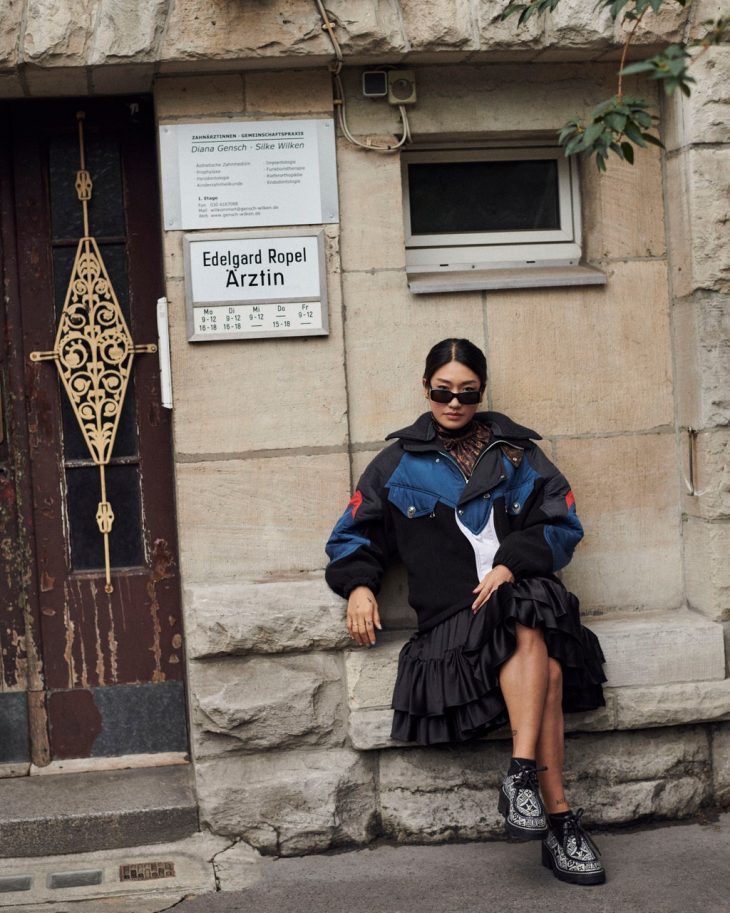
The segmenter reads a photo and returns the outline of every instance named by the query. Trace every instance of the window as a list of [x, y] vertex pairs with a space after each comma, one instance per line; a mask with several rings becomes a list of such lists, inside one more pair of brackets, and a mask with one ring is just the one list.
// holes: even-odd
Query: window
[[576, 161], [565, 158], [560, 147], [518, 147], [410, 150], [402, 154], [406, 257], [410, 288], [413, 292], [474, 288], [499, 288], [598, 283], [606, 282], [602, 272], [581, 265], [581, 224], [579, 190]]

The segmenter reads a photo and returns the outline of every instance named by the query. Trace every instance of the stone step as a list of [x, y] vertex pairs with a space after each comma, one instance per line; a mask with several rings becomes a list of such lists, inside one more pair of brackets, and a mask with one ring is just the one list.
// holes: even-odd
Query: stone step
[[191, 764], [151, 768], [55, 774], [0, 780], [0, 857], [31, 857], [66, 854], [176, 841], [189, 836], [198, 830], [198, 817]]

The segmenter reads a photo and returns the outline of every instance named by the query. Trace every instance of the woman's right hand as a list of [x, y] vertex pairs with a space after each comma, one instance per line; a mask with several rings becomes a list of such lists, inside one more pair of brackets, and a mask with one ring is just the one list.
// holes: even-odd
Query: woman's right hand
[[350, 637], [361, 645], [375, 644], [375, 627], [382, 631], [377, 602], [373, 593], [368, 587], [358, 586], [350, 593], [347, 606], [347, 627]]

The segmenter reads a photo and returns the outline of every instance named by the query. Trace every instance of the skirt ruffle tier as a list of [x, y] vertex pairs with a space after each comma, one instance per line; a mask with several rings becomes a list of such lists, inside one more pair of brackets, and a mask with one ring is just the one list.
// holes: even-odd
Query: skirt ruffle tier
[[607, 681], [602, 669], [605, 658], [596, 635], [581, 624], [578, 599], [556, 579], [533, 577], [500, 586], [475, 615], [468, 606], [426, 631], [413, 634], [400, 651], [392, 704], [394, 710], [391, 735], [394, 739], [422, 744], [462, 742], [479, 737], [507, 723], [508, 714], [499, 683], [499, 668], [516, 650], [515, 622], [531, 628], [542, 627], [549, 655], [561, 663], [563, 675], [563, 708], [565, 712], [589, 711], [605, 705], [601, 683]]

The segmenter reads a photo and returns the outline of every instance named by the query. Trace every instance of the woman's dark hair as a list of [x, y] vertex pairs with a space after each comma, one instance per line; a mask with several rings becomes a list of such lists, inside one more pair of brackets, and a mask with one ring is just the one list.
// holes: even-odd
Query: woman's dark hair
[[439, 368], [452, 361], [456, 361], [464, 365], [474, 372], [480, 379], [480, 389], [484, 390], [487, 380], [487, 365], [485, 355], [477, 346], [467, 339], [461, 338], [447, 338], [434, 345], [427, 355], [424, 372], [424, 380], [428, 385], [432, 377]]

